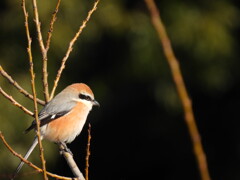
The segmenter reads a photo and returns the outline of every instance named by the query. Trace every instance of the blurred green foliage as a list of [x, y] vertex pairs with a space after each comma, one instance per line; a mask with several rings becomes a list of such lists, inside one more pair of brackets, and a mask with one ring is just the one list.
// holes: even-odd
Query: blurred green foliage
[[[171, 117], [175, 118], [181, 114], [181, 108], [169, 69], [162, 51], [161, 45], [149, 18], [149, 14], [143, 1], [113, 0], [109, 1], [100, 1], [97, 11], [93, 15], [74, 47], [69, 59], [58, 88], [58, 92], [65, 86], [74, 82], [87, 82], [96, 91], [94, 95], [109, 107], [121, 108], [122, 113], [126, 104], [114, 102], [115, 97], [125, 94], [129, 98], [137, 99], [134, 93], [137, 89], [140, 95], [145, 94], [150, 99], [154, 99], [154, 106], [162, 109]], [[205, 93], [214, 96], [225, 93], [235, 85], [239, 83], [240, 75], [238, 68], [240, 64], [238, 50], [239, 35], [235, 37], [239, 28], [239, 8], [231, 1], [222, 0], [218, 1], [157, 1], [164, 22], [177, 56], [180, 62], [185, 80], [190, 93], [196, 89], [201, 93]], [[0, 39], [0, 64], [18, 83], [31, 93], [29, 70], [26, 49], [27, 44], [24, 26], [24, 18], [22, 13], [20, 1], [11, 1], [3, 0], [0, 4], [0, 24], [1, 28]], [[94, 1], [73, 0], [71, 1], [62, 1], [54, 28], [48, 59], [49, 84], [51, 89], [56, 74], [69, 43], [92, 6]], [[26, 136], [21, 133], [31, 122], [32, 118], [23, 113], [4, 98], [0, 96], [0, 129], [4, 134], [7, 140], [17, 152], [24, 154], [31, 142], [34, 132]], [[29, 14], [29, 23], [31, 31], [33, 55], [35, 66], [38, 97], [43, 98], [41, 82], [41, 58], [32, 13], [31, 1], [27, 1], [27, 7]], [[11, 155], [0, 142], [0, 180], [12, 173], [19, 160]], [[51, 16], [57, 1], [38, 1], [39, 10], [44, 40], [46, 39]], [[29, 109], [33, 110], [33, 103], [15, 90], [4, 78], [0, 76], [0, 83], [1, 87]], [[51, 170], [56, 171], [55, 164], [58, 154], [56, 144], [44, 142], [47, 165]], [[156, 126], [151, 129], [151, 123], [157, 123], [161, 117], [156, 109], [156, 113], [150, 113], [154, 118], [153, 122], [149, 121], [139, 126], [146, 126], [150, 133], [160, 136], [161, 134]], [[111, 116], [98, 112], [99, 118], [94, 122], [98, 125]], [[126, 88], [131, 84], [138, 84], [140, 88], [134, 89], [130, 95]], [[172, 134], [170, 125], [161, 129], [162, 134], [167, 133]], [[37, 151], [29, 159], [39, 164]], [[27, 175], [18, 179], [33, 179]], [[21, 172], [27, 171], [31, 169], [25, 166]], [[114, 109], [105, 112], [115, 114]], [[169, 120], [173, 127], [174, 120]], [[163, 125], [163, 121], [158, 122]]]

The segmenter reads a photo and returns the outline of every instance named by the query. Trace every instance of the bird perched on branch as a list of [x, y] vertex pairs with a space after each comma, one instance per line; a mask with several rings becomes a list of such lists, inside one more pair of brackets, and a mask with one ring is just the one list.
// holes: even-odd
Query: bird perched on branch
[[[81, 83], [77, 83], [71, 85], [67, 87], [58, 94], [50, 101], [48, 102], [40, 112], [38, 116], [40, 124], [40, 129], [41, 139], [47, 139], [53, 142], [62, 144], [65, 148], [65, 150], [69, 151], [65, 143], [71, 143], [80, 133], [86, 121], [87, 117], [93, 106], [99, 106], [99, 103], [94, 99], [94, 95], [92, 91], [86, 84]], [[34, 149], [38, 143], [38, 139], [36, 135], [31, 146], [24, 157], [24, 159], [27, 159]], [[29, 128], [25, 130], [26, 133], [33, 129], [37, 130], [36, 129], [37, 125], [35, 119]], [[13, 179], [20, 170], [25, 162], [21, 161], [16, 170], [13, 177]]]

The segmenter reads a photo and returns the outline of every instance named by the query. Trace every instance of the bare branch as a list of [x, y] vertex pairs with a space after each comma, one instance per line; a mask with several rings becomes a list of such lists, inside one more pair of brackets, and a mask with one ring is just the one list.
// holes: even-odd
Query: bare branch
[[[33, 96], [34, 104], [34, 111], [35, 119], [37, 126], [37, 134], [39, 147], [40, 153], [40, 157], [42, 164], [43, 172], [43, 176], [44, 180], [46, 180], [48, 179], [46, 171], [46, 162], [44, 158], [43, 149], [41, 138], [40, 129], [40, 123], [38, 117], [37, 97], [36, 93], [35, 80], [35, 75], [33, 67], [32, 53], [31, 48], [31, 43], [32, 41], [30, 35], [28, 24], [28, 14], [26, 10], [25, 4], [25, 0], [22, 0], [22, 7], [25, 19], [25, 25], [27, 38], [28, 42], [28, 46], [27, 50], [29, 58], [30, 70], [31, 80], [31, 84]], [[35, 12], [35, 18], [38, 19], [36, 11], [36, 1], [34, 0], [33, 1]], [[35, 21], [38, 22], [38, 20]], [[40, 26], [39, 27], [40, 29]]]
[[39, 20], [39, 15], [38, 11], [37, 4], [36, 0], [32, 0], [34, 15], [34, 19], [36, 26], [38, 38], [39, 44], [42, 52], [46, 51], [45, 50], [45, 49], [42, 36], [41, 29], [41, 24]]
[[52, 15], [52, 20], [51, 18], [49, 29], [47, 38], [46, 43], [46, 47], [44, 53], [42, 53], [43, 55], [43, 70], [42, 68], [43, 80], [44, 92], [46, 101], [49, 101], [49, 94], [48, 81], [47, 62], [47, 54], [50, 47], [50, 44], [53, 30], [54, 24], [57, 18], [56, 16], [60, 5], [61, 0], [58, 0], [55, 10]]
[[169, 39], [163, 23], [161, 19], [159, 11], [155, 4], [154, 0], [145, 0], [145, 2], [150, 12], [152, 20], [152, 22], [158, 34], [160, 40], [162, 44], [164, 53], [166, 57], [170, 67], [175, 84], [182, 104], [184, 110], [185, 118], [185, 122], [187, 125], [192, 141], [194, 150], [202, 180], [210, 180], [210, 174], [209, 174], [207, 162], [205, 153], [202, 146], [200, 134], [197, 127], [192, 107], [192, 104], [186, 89], [182, 75], [177, 58], [175, 57], [171, 44], [170, 39]]
[[75, 177], [79, 178], [77, 179], [80, 180], [85, 180], [84, 176], [83, 175], [79, 169], [76, 163], [73, 158], [72, 154], [71, 154], [65, 150], [65, 147], [61, 144], [59, 144], [60, 151], [61, 151], [64, 157], [67, 162], [67, 163]]
[[[6, 147], [13, 155], [17, 157], [22, 161], [29, 166], [33, 168], [39, 172], [43, 172], [43, 170], [32, 163], [26, 159], [25, 160], [22, 156], [12, 149], [12, 147], [8, 144], [3, 135], [1, 131], [0, 132], [0, 137]], [[61, 176], [48, 172], [47, 173], [48, 175], [54, 178], [64, 180], [70, 180], [75, 179], [77, 180], [77, 178], [72, 178]]]
[[33, 117], [34, 117], [34, 113], [29, 110], [19, 103], [11, 96], [9, 95], [0, 87], [0, 93], [10, 101], [12, 102], [12, 104], [16, 106], [22, 110], [27, 114]]
[[90, 149], [91, 135], [91, 125], [89, 122], [88, 131], [88, 139], [86, 151], [86, 161], [85, 176], [86, 180], [89, 180], [89, 163]]
[[53, 88], [51, 92], [50, 99], [52, 99], [54, 95], [56, 89], [61, 76], [62, 72], [65, 67], [65, 64], [70, 54], [73, 49], [73, 46], [76, 41], [81, 33], [82, 33], [83, 29], [85, 28], [87, 23], [91, 17], [91, 16], [93, 13], [97, 8], [97, 6], [100, 0], [97, 0], [94, 4], [92, 9], [88, 12], [88, 16], [87, 17], [83, 22], [81, 26], [80, 26], [78, 31], [75, 35], [74, 37], [70, 42], [66, 53], [63, 59], [62, 58], [62, 62], [57, 74], [55, 81], [54, 79], [54, 84]]
[[[0, 64], [0, 72], [2, 76], [6, 78], [9, 82], [10, 83], [17, 89], [19, 90], [19, 92], [23, 94], [27, 97], [33, 100], [33, 96], [24, 89], [14, 80], [12, 78], [2, 67]], [[37, 102], [42, 105], [45, 105], [45, 102], [39, 99], [37, 99]]]
[[52, 18], [50, 22], [50, 25], [47, 38], [46, 43], [46, 53], [48, 52], [50, 45], [52, 35], [53, 29], [54, 24], [57, 18], [56, 16], [58, 12], [59, 7], [61, 2], [61, 0], [58, 0], [55, 10], [52, 15]]
[[49, 97], [48, 80], [47, 63], [47, 54], [46, 50], [44, 46], [41, 30], [41, 24], [39, 20], [39, 16], [37, 4], [36, 0], [32, 0], [33, 6], [34, 15], [34, 19], [36, 26], [38, 38], [39, 45], [41, 50], [43, 61], [42, 76], [43, 74], [42, 81], [43, 79], [44, 96], [47, 103], [49, 101]]

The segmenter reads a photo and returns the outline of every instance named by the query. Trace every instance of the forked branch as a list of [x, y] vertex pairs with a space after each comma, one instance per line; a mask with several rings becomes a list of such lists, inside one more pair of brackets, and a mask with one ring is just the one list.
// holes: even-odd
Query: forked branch
[[200, 173], [202, 180], [210, 180], [210, 174], [209, 174], [207, 162], [205, 153], [202, 146], [200, 133], [199, 133], [195, 119], [192, 107], [192, 104], [186, 89], [180, 68], [178, 61], [173, 51], [170, 40], [168, 36], [163, 23], [161, 19], [159, 11], [154, 1], [155, 0], [145, 0], [145, 2], [150, 12], [152, 20], [153, 25], [155, 28], [158, 34], [160, 40], [162, 44], [164, 53], [166, 57], [171, 70], [174, 81], [181, 101], [183, 107], [185, 118], [185, 123], [186, 123], [192, 140], [194, 152], [196, 157]]
[[23, 113], [25, 113], [33, 117], [34, 117], [34, 113], [29, 110], [19, 103], [11, 96], [9, 95], [0, 87], [0, 93], [7, 99], [12, 102], [13, 105], [18, 107], [19, 108], [25, 112]]
[[41, 24], [39, 20], [39, 16], [37, 4], [36, 0], [32, 0], [34, 14], [34, 18], [37, 31], [39, 45], [41, 50], [43, 61], [42, 75], [44, 76], [42, 78], [43, 82], [44, 93], [45, 101], [47, 102], [49, 101], [49, 97], [48, 80], [47, 63], [47, 52], [45, 48], [41, 31]]
[[[23, 158], [20, 154], [16, 153], [8, 144], [0, 131], [0, 137], [5, 145], [11, 153], [21, 159], [25, 163], [32, 167], [38, 171], [43, 173], [43, 178], [46, 180], [48, 179], [47, 175], [58, 179], [62, 179], [66, 180], [71, 179], [85, 180], [85, 179], [78, 167], [71, 154], [67, 152], [62, 149], [63, 155], [67, 162], [73, 173], [78, 178], [71, 178], [60, 176], [50, 173], [46, 171], [46, 163], [44, 157], [40, 131], [40, 123], [38, 117], [38, 108], [37, 103], [45, 106], [45, 102], [37, 98], [36, 88], [35, 83], [35, 77], [33, 60], [31, 46], [32, 40], [30, 34], [28, 23], [28, 14], [26, 8], [25, 0], [22, 0], [21, 4], [25, 20], [25, 27], [28, 45], [27, 50], [29, 62], [30, 70], [31, 81], [32, 95], [25, 90], [0, 66], [0, 72], [2, 76], [6, 78], [9, 82], [23, 94], [27, 97], [33, 100], [34, 104], [34, 113], [30, 111], [20, 104], [14, 99], [9, 95], [0, 87], [0, 93], [9, 100], [16, 106], [23, 110], [26, 113], [34, 117], [37, 125], [37, 134], [40, 152], [40, 156], [42, 164], [42, 170], [27, 160]], [[53, 98], [55, 91], [59, 81], [66, 62], [73, 48], [74, 44], [82, 32], [90, 18], [92, 14], [97, 8], [99, 0], [95, 2], [92, 9], [88, 13], [87, 17], [79, 28], [78, 31], [70, 42], [66, 53], [63, 59], [54, 82], [53, 90], [51, 92], [51, 97], [49, 97], [48, 83], [47, 76], [48, 78], [47, 67], [47, 53], [49, 49], [53, 30], [54, 22], [56, 21], [56, 17], [60, 4], [61, 0], [58, 0], [54, 13], [53, 13], [46, 42], [44, 46], [41, 30], [41, 25], [39, 19], [37, 4], [37, 0], [32, 0], [33, 6], [34, 16], [34, 20], [36, 25], [38, 40], [43, 58], [43, 78], [44, 94], [46, 102]], [[90, 130], [91, 126], [89, 124], [89, 132], [87, 149], [86, 164], [86, 175], [88, 179], [88, 173], [90, 150], [90, 138], [91, 140]], [[60, 149], [65, 148], [60, 146]]]
[[86, 26], [87, 22], [90, 20], [91, 16], [93, 13], [97, 8], [97, 6], [99, 2], [99, 0], [97, 0], [94, 4], [92, 9], [88, 12], [88, 14], [86, 18], [83, 22], [81, 26], [80, 26], [78, 31], [70, 42], [66, 53], [63, 59], [62, 58], [62, 62], [55, 79], [54, 82], [53, 88], [51, 92], [50, 99], [52, 99], [54, 95], [56, 89], [61, 76], [62, 72], [65, 67], [65, 64], [70, 54], [73, 49], [73, 47], [80, 34], [81, 34], [83, 30]]
[[[26, 159], [25, 160], [22, 156], [12, 149], [12, 147], [8, 144], [3, 135], [1, 131], [0, 132], [0, 137], [2, 141], [6, 147], [13, 155], [17, 157], [22, 161], [29, 166], [33, 168], [37, 171], [39, 172], [43, 172], [43, 170], [32, 163]], [[64, 180], [73, 180], [73, 179], [77, 180], [77, 178], [72, 178], [61, 176], [48, 172], [46, 172], [47, 174], [48, 175], [54, 178]]]
[[[24, 89], [14, 80], [13, 79], [2, 67], [1, 65], [0, 68], [0, 72], [2, 76], [6, 78], [9, 82], [10, 83], [18, 90], [19, 90], [20, 93], [24, 94], [24, 95], [32, 100], [33, 100], [33, 96]], [[37, 102], [42, 105], [45, 105], [45, 102], [37, 98]]]

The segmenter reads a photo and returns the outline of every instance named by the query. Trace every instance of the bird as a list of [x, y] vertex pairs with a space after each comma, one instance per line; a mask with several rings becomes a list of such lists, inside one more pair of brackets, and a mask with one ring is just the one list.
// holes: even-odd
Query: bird
[[[38, 117], [40, 124], [40, 139], [46, 139], [55, 143], [62, 144], [66, 150], [72, 154], [70, 150], [67, 148], [66, 143], [70, 143], [80, 134], [85, 123], [88, 115], [91, 110], [93, 106], [100, 106], [100, 104], [94, 99], [94, 95], [92, 91], [89, 86], [83, 83], [75, 83], [68, 86], [64, 89], [45, 105], [41, 111], [39, 112]], [[38, 143], [38, 138], [36, 135], [31, 146], [25, 155], [24, 160], [28, 158]], [[26, 133], [34, 129], [36, 131], [37, 124], [35, 119], [30, 126], [25, 130], [25, 134]], [[21, 161], [14, 173], [12, 178], [13, 180], [25, 163]]]

